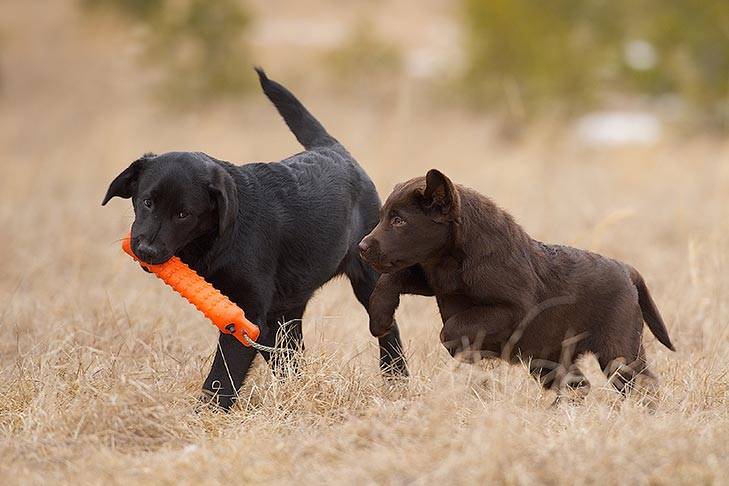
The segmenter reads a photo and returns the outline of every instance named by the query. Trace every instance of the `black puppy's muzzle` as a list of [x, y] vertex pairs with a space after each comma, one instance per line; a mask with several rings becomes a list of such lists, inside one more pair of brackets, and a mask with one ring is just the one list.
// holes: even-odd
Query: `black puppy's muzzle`
[[143, 237], [132, 238], [132, 249], [137, 257], [144, 262], [153, 265], [164, 263], [172, 257], [172, 254], [165, 248], [160, 245], [148, 243]]

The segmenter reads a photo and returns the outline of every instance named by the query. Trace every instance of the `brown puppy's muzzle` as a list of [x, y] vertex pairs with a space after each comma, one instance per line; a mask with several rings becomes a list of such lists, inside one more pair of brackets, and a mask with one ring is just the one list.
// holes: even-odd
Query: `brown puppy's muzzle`
[[358, 245], [359, 251], [361, 256], [366, 260], [372, 249], [373, 248], [372, 241], [369, 237], [364, 237]]
[[372, 262], [374, 251], [374, 245], [371, 238], [368, 236], [363, 238], [358, 245], [360, 255], [362, 259], [369, 263], [373, 263]]
[[378, 241], [370, 235], [368, 235], [358, 244], [360, 256], [376, 270], [381, 273], [385, 273], [393, 268], [393, 264], [389, 262], [382, 252]]

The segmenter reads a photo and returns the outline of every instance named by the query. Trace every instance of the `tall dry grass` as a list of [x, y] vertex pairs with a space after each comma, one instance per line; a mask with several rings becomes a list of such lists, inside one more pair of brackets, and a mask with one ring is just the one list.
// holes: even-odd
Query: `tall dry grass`
[[[196, 397], [215, 348], [216, 332], [193, 309], [122, 255], [117, 242], [133, 218], [128, 202], [118, 200], [103, 209], [98, 205], [110, 179], [137, 155], [147, 150], [200, 149], [233, 161], [274, 160], [299, 149], [264, 97], [183, 116], [160, 112], [143, 96], [144, 73], [136, 72], [116, 31], [82, 24], [69, 7], [50, 9], [17, 3], [0, 27], [6, 34], [3, 77], [0, 120], [0, 482], [11, 484], [58, 483], [397, 483], [724, 483], [729, 472], [729, 213], [729, 145], [715, 138], [668, 136], [656, 147], [604, 150], [579, 146], [568, 129], [550, 126], [535, 129], [519, 142], [501, 142], [489, 119], [453, 110], [421, 109], [406, 102], [426, 95], [403, 88], [394, 99], [332, 98], [314, 90], [298, 90], [309, 106], [361, 161], [384, 196], [396, 182], [438, 166], [454, 178], [496, 198], [537, 238], [584, 247], [631, 262], [644, 274], [680, 351], [671, 354], [646, 334], [649, 359], [662, 384], [655, 412], [614, 395], [593, 360], [585, 360], [593, 391], [583, 404], [549, 408], [554, 395], [541, 389], [522, 367], [495, 363], [459, 366], [438, 344], [439, 318], [432, 299], [406, 297], [398, 313], [412, 375], [406, 386], [390, 387], [378, 375], [376, 342], [368, 335], [366, 314], [355, 301], [346, 280], [326, 285], [309, 305], [304, 321], [306, 347], [302, 374], [285, 382], [276, 381], [259, 361], [241, 392], [240, 406], [228, 415], [196, 411]], [[269, 74], [286, 82], [279, 73], [274, 62]]]

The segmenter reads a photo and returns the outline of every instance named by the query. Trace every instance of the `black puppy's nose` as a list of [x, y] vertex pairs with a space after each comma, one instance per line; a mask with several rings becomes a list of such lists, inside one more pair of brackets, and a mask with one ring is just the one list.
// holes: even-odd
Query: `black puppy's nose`
[[135, 253], [139, 259], [145, 262], [150, 263], [154, 263], [158, 260], [162, 253], [158, 249], [142, 240], [140, 240], [136, 246]]
[[359, 243], [358, 247], [361, 253], [367, 253], [370, 248], [370, 246], [368, 242], [364, 239]]

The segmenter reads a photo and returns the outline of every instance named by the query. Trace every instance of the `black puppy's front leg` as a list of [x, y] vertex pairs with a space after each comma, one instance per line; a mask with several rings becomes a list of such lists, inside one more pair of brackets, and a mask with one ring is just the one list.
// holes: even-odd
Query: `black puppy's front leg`
[[[222, 409], [226, 411], [231, 408], [238, 398], [238, 392], [258, 352], [255, 348], [243, 345], [238, 339], [229, 334], [221, 333], [219, 339], [214, 359], [209, 373], [203, 385], [203, 400], [217, 405]], [[253, 284], [243, 281], [229, 287], [239, 289], [227, 292], [231, 299], [243, 309], [249, 321], [258, 326], [260, 331], [259, 341], [266, 339], [270, 331], [266, 324], [266, 318], [270, 305], [273, 285], [270, 280], [259, 279]], [[262, 273], [251, 270], [247, 273], [261, 275]]]
[[269, 318], [267, 324], [268, 332], [259, 340], [261, 344], [279, 348], [274, 354], [264, 351], [259, 352], [271, 367], [275, 376], [285, 378], [289, 373], [296, 374], [299, 370], [298, 354], [304, 350], [302, 319], [305, 305], [284, 314], [278, 318]]
[[236, 337], [225, 333], [220, 333], [217, 348], [211, 369], [203, 385], [204, 400], [212, 403], [227, 411], [232, 407], [236, 400], [238, 391], [241, 386], [256, 355], [257, 351], [251, 347], [244, 346]]
[[[203, 400], [211, 402], [226, 411], [230, 409], [237, 399], [238, 391], [242, 385], [257, 353], [256, 349], [244, 345], [234, 336], [224, 333], [220, 333], [217, 348], [210, 372], [203, 385]], [[265, 324], [265, 315], [260, 306], [251, 305], [243, 305], [243, 309], [250, 309], [246, 313], [249, 320], [258, 326], [261, 332], [260, 340], [267, 336], [268, 330]], [[264, 299], [250, 299], [259, 304]]]

